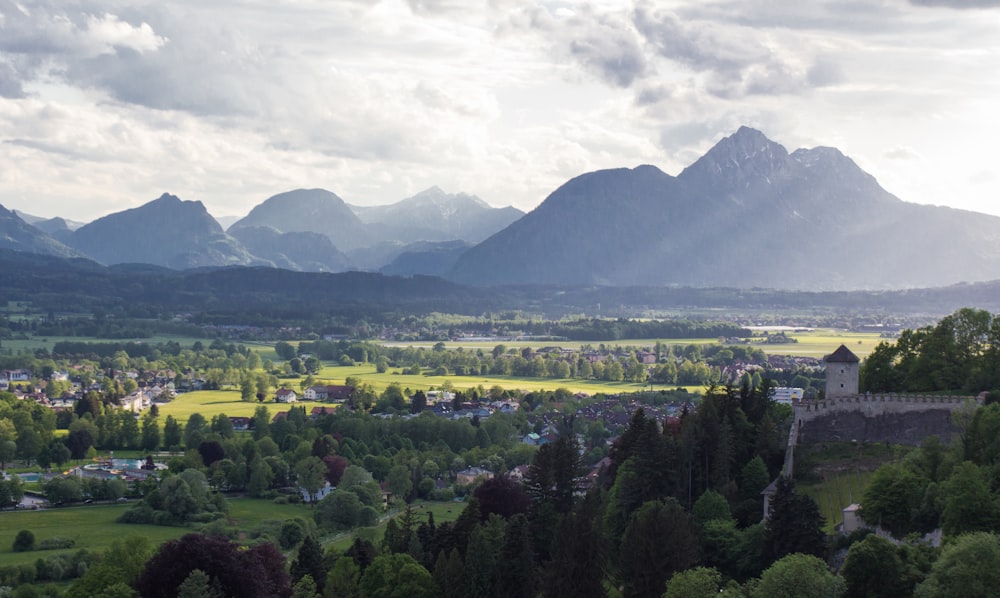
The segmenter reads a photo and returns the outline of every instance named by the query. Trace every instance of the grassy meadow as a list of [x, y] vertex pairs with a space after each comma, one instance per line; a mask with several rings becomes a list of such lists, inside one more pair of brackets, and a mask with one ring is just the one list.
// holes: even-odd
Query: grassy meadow
[[[159, 405], [161, 422], [168, 414], [184, 424], [192, 414], [199, 413], [209, 420], [216, 415], [221, 414], [233, 417], [252, 417], [256, 408], [262, 403], [242, 401], [240, 390], [215, 390], [211, 391], [199, 391], [178, 394], [174, 400], [167, 404]], [[336, 405], [321, 402], [309, 401], [299, 401], [293, 405], [305, 407], [308, 413], [314, 407], [324, 407], [328, 409], [335, 409]], [[272, 415], [281, 411], [287, 411], [291, 405], [271, 402], [263, 403]], [[293, 387], [298, 391], [297, 385]]]
[[[139, 535], [147, 538], [151, 544], [157, 545], [167, 540], [179, 537], [192, 530], [181, 528], [117, 523], [117, 519], [130, 505], [115, 504], [82, 506], [32, 511], [7, 511], [0, 513], [0, 565], [15, 565], [32, 563], [39, 558], [54, 554], [73, 552], [82, 548], [89, 550], [105, 550], [116, 540], [132, 535]], [[59, 537], [75, 540], [74, 548], [61, 550], [14, 553], [11, 548], [16, 534], [21, 530], [31, 530], [35, 536], [37, 546], [43, 540]]]
[[588, 394], [633, 392], [649, 388], [648, 384], [618, 383], [590, 380], [543, 378], [530, 378], [507, 376], [459, 376], [407, 375], [401, 374], [399, 368], [391, 368], [385, 373], [379, 374], [372, 363], [353, 366], [326, 365], [315, 378], [319, 381], [335, 384], [342, 384], [347, 377], [352, 377], [372, 386], [378, 393], [392, 383], [397, 383], [403, 388], [409, 388], [414, 391], [440, 388], [448, 381], [456, 389], [472, 388], [481, 385], [487, 390], [496, 384], [506, 389], [518, 389], [527, 391], [546, 390], [554, 390], [558, 388], [566, 388], [574, 392], [584, 392]]

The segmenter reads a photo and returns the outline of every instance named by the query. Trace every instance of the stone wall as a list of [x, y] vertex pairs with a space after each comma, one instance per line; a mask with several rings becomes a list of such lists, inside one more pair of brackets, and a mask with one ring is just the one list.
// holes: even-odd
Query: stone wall
[[867, 394], [814, 401], [802, 401], [795, 405], [794, 410], [797, 426], [792, 426], [798, 443], [831, 442], [887, 442], [895, 444], [918, 445], [929, 435], [938, 435], [945, 444], [950, 442], [956, 430], [951, 421], [951, 413], [971, 401], [974, 406], [978, 404], [974, 397], [951, 396], [886, 394], [873, 395]]

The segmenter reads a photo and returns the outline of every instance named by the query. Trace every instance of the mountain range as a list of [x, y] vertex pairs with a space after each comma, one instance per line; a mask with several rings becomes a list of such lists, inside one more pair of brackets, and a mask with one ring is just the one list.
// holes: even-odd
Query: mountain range
[[224, 266], [258, 266], [304, 271], [370, 270], [393, 275], [439, 274], [456, 283], [479, 285], [531, 285], [715, 287], [833, 290], [915, 288], [1000, 279], [1000, 218], [961, 210], [907, 203], [889, 193], [841, 151], [826, 147], [789, 151], [757, 130], [742, 126], [675, 177], [651, 165], [590, 172], [567, 181], [528, 214], [509, 208], [493, 208], [471, 194], [448, 194], [435, 187], [389, 206], [351, 206], [334, 193], [321, 189], [300, 189], [271, 196], [224, 230], [199, 201], [183, 201], [167, 193], [148, 204], [82, 225], [56, 218], [30, 223], [0, 207], [0, 248], [66, 257], [89, 257], [103, 264], [146, 263], [176, 269]]
[[[376, 270], [389, 264], [395, 273], [410, 275], [432, 272], [440, 274], [450, 269], [461, 250], [499, 230], [524, 214], [513, 208], [495, 208], [468, 194], [448, 194], [435, 187], [396, 204], [371, 208], [347, 205], [337, 194], [321, 189], [302, 189], [279, 194], [262, 202], [224, 231], [200, 201], [185, 201], [166, 193], [159, 198], [136, 208], [115, 213], [86, 224], [55, 218], [48, 219], [3, 210], [0, 214], [0, 248], [66, 257], [88, 257], [103, 264], [144, 263], [176, 269], [224, 266], [261, 266], [309, 272], [343, 272], [353, 270]], [[403, 265], [391, 266], [401, 255]], [[364, 221], [355, 212], [364, 213]], [[443, 253], [437, 246], [447, 247]]]
[[459, 282], [475, 284], [559, 284], [757, 287], [802, 290], [835, 290], [927, 287], [1000, 278], [1000, 218], [949, 208], [906, 203], [881, 188], [876, 180], [835, 148], [799, 149], [790, 153], [758, 131], [743, 126], [674, 178], [653, 166], [592, 172], [572, 179], [548, 196], [537, 208], [507, 228], [462, 254], [446, 277]]

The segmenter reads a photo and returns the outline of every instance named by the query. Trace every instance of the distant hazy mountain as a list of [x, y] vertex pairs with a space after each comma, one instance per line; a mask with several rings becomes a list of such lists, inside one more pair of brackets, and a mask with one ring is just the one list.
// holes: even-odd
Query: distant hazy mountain
[[342, 199], [333, 193], [322, 189], [301, 189], [275, 195], [253, 208], [247, 216], [234, 223], [228, 230], [233, 233], [237, 229], [247, 227], [270, 227], [282, 233], [307, 232], [319, 233], [328, 237], [336, 248], [345, 251], [370, 244], [366, 227]]
[[69, 240], [73, 247], [104, 264], [133, 263], [145, 263], [179, 269], [211, 266], [263, 264], [250, 254], [240, 243], [225, 233], [200, 201], [183, 201], [172, 195], [164, 194], [159, 198], [140, 207], [112, 214], [94, 221], [74, 231]]
[[419, 242], [410, 245], [391, 262], [378, 270], [383, 274], [398, 276], [410, 276], [417, 275], [442, 276], [451, 270], [460, 255], [470, 247], [464, 240], [438, 242]]
[[80, 257], [81, 254], [32, 225], [26, 222], [14, 212], [8, 210], [0, 204], [0, 248], [9, 249], [17, 251], [63, 257]]
[[1000, 278], [1000, 218], [966, 211], [905, 203], [881, 188], [874, 179], [836, 149], [823, 147], [790, 153], [755, 130], [744, 127], [719, 143], [675, 178], [652, 166], [600, 171], [579, 176], [561, 186], [533, 211], [462, 255], [448, 276], [456, 281], [479, 284], [574, 284], [762, 287], [815, 290], [935, 286]]
[[371, 238], [376, 241], [398, 240], [403, 242], [460, 240], [477, 243], [504, 228], [525, 214], [514, 207], [494, 208], [479, 198], [465, 193], [449, 194], [437, 187], [433, 187], [394, 204], [378, 206], [348, 206], [369, 227]]
[[342, 272], [351, 269], [350, 260], [334, 246], [328, 237], [319, 233], [309, 232], [281, 233], [271, 227], [252, 227], [246, 226], [231, 229], [233, 237], [242, 243], [253, 255], [273, 263], [279, 268], [300, 271], [325, 272]]
[[19, 210], [13, 210], [21, 219], [30, 224], [40, 228], [46, 232], [50, 232], [49, 228], [60, 229], [64, 227], [70, 230], [75, 230], [86, 224], [83, 222], [71, 220], [60, 217], [47, 218], [31, 215]]

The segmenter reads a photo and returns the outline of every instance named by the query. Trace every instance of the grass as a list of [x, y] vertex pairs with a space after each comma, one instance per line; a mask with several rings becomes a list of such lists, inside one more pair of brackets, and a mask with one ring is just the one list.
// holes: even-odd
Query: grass
[[[625, 382], [617, 383], [593, 380], [513, 377], [505, 376], [456, 376], [406, 375], [398, 373], [398, 369], [379, 374], [371, 363], [353, 366], [324, 366], [316, 378], [317, 382], [342, 383], [348, 377], [353, 377], [364, 383], [369, 384], [379, 393], [392, 383], [414, 390], [429, 390], [433, 388], [440, 389], [446, 382], [450, 382], [455, 389], [463, 390], [481, 385], [487, 390], [497, 384], [506, 389], [515, 389], [528, 391], [549, 390], [565, 388], [573, 392], [581, 392], [589, 394], [635, 392], [649, 389], [649, 385]], [[697, 392], [701, 388], [695, 387], [688, 389]]]
[[[411, 505], [415, 512], [418, 525], [427, 521], [429, 513], [433, 513], [435, 524], [455, 521], [466, 506], [465, 502], [418, 502]], [[393, 516], [382, 520], [377, 527], [363, 528], [337, 534], [324, 543], [327, 548], [332, 547], [340, 551], [346, 551], [354, 541], [355, 537], [360, 537], [370, 541], [377, 546], [383, 539], [385, 532], [385, 525], [390, 518], [399, 516], [402, 512], [401, 507]]]
[[[118, 517], [132, 505], [113, 504], [69, 507], [31, 511], [0, 511], [0, 565], [14, 565], [27, 564], [54, 554], [74, 552], [82, 548], [92, 551], [105, 551], [114, 540], [134, 535], [146, 537], [153, 546], [195, 531], [193, 527], [174, 527], [117, 523]], [[241, 530], [252, 531], [265, 521], [281, 521], [297, 517], [312, 520], [313, 507], [301, 504], [277, 504], [267, 499], [229, 498], [229, 524]], [[16, 553], [10, 548], [17, 533], [26, 529], [34, 533], [37, 546], [43, 540], [57, 537], [74, 539], [75, 545], [70, 549]], [[436, 519], [440, 516], [435, 512]]]
[[824, 532], [833, 533], [835, 525], [842, 523], [842, 509], [853, 503], [860, 503], [863, 495], [869, 484], [874, 472], [870, 471], [857, 470], [829, 473], [824, 475], [823, 482], [803, 483], [797, 485], [797, 490], [813, 498], [816, 502], [825, 520]]
[[[115, 504], [72, 507], [31, 511], [7, 511], [0, 514], [0, 564], [7, 565], [26, 564], [53, 554], [70, 553], [83, 548], [89, 550], [106, 550], [114, 540], [133, 535], [139, 535], [147, 538], [151, 544], [156, 545], [189, 532], [188, 528], [181, 528], [117, 523], [117, 518], [130, 506]], [[14, 553], [11, 548], [14, 538], [19, 531], [27, 529], [34, 533], [37, 545], [43, 540], [57, 537], [74, 539], [75, 545], [70, 549]]]
[[272, 416], [280, 411], [286, 411], [292, 406], [305, 406], [307, 413], [317, 406], [332, 409], [337, 406], [327, 403], [308, 401], [300, 401], [291, 405], [271, 402], [262, 403], [241, 401], [241, 393], [237, 390], [220, 390], [216, 391], [198, 391], [179, 394], [174, 400], [167, 404], [159, 406], [161, 422], [167, 415], [171, 415], [181, 423], [185, 423], [192, 414], [199, 413], [210, 421], [213, 416], [221, 414], [232, 417], [252, 417], [257, 407], [263, 405], [267, 407], [269, 412]]

